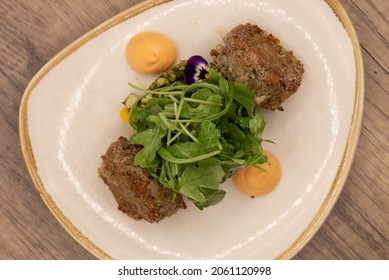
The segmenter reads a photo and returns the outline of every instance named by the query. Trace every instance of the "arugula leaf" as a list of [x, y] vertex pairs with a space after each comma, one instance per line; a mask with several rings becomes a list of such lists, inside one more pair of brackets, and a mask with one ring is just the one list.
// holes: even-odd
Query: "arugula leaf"
[[172, 163], [182, 164], [186, 164], [195, 162], [200, 161], [213, 156], [220, 154], [220, 151], [218, 150], [207, 153], [202, 154], [188, 158], [188, 157], [181, 158], [173, 156], [169, 151], [164, 148], [160, 147], [158, 151], [158, 154], [165, 160]]
[[256, 137], [258, 139], [262, 139], [262, 133], [266, 125], [266, 123], [261, 113], [257, 113], [254, 117], [255, 118], [250, 119], [249, 124], [250, 133]]
[[221, 166], [217, 165], [211, 166], [206, 168], [202, 167], [198, 167], [195, 165], [188, 165], [178, 180], [180, 187], [180, 192], [190, 199], [194, 201], [196, 206], [200, 209], [214, 204], [215, 202], [219, 202], [223, 195], [222, 194], [224, 191], [219, 190], [219, 185], [222, 180], [224, 175], [224, 171]]
[[208, 120], [204, 120], [201, 124], [201, 129], [199, 133], [199, 138], [202, 143], [203, 148], [204, 150], [204, 147], [212, 149], [213, 148], [217, 148], [218, 146], [219, 140], [221, 137], [221, 133], [219, 129], [217, 129], [215, 124]]
[[246, 139], [246, 135], [236, 124], [230, 123], [224, 123], [221, 128], [222, 129], [223, 137], [230, 140], [228, 140], [229, 144], [233, 145], [236, 150], [241, 148], [242, 142]]
[[200, 103], [199, 105], [194, 108], [189, 108], [188, 111], [187, 117], [189, 118], [200, 119], [204, 118], [210, 115], [214, 115], [220, 112], [221, 110], [222, 98], [221, 96], [217, 94], [213, 94], [208, 97], [205, 101], [210, 103], [208, 104], [204, 104]]
[[239, 82], [235, 82], [233, 83], [234, 89], [233, 94], [233, 98], [242, 105], [243, 105], [247, 112], [250, 117], [253, 117], [254, 111], [254, 99], [255, 95], [253, 91], [248, 90], [246, 86], [243, 83]]
[[213, 93], [210, 89], [206, 88], [202, 88], [192, 94], [191, 98], [195, 99], [206, 100], [213, 95]]
[[201, 210], [202, 210], [207, 207], [212, 206], [217, 204], [225, 198], [226, 193], [225, 191], [220, 189], [206, 188], [202, 187], [198, 187], [199, 189], [204, 195], [207, 198], [205, 202], [200, 202], [194, 201], [195, 206]]
[[178, 142], [167, 148], [168, 151], [174, 156], [178, 158], [189, 158], [198, 156], [204, 154], [204, 143], [198, 142]]
[[158, 150], [162, 147], [162, 140], [161, 142], [162, 137], [166, 135], [166, 131], [161, 129], [160, 127], [154, 127], [156, 128], [151, 128], [135, 134], [130, 138], [130, 143], [144, 146], [143, 149], [139, 151], [136, 155], [134, 160], [134, 164], [142, 167], [143, 168], [154, 166], [159, 163], [156, 159], [156, 155]]

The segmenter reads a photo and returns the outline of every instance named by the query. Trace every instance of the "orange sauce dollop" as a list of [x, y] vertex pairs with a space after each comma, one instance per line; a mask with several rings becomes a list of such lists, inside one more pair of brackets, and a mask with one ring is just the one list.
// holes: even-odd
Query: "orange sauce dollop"
[[280, 179], [281, 175], [281, 169], [280, 164], [276, 157], [272, 154], [268, 152], [263, 152], [263, 154], [267, 156], [269, 164], [265, 163], [260, 165], [266, 172], [251, 166], [246, 167], [239, 170], [232, 178], [233, 182], [240, 191], [250, 196], [261, 196], [270, 193], [277, 185]]
[[127, 61], [132, 68], [137, 71], [144, 74], [156, 74], [164, 72], [174, 65], [177, 55], [176, 46], [168, 39], [159, 33], [153, 32], [144, 32], [136, 35], [130, 39], [126, 49], [126, 57]]

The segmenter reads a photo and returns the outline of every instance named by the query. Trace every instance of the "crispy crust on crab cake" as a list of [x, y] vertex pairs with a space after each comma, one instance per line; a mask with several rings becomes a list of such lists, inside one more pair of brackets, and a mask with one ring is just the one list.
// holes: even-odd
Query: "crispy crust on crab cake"
[[148, 174], [147, 170], [134, 165], [134, 159], [136, 154], [141, 150], [142, 146], [130, 144], [126, 138], [120, 137], [117, 141], [111, 144], [104, 155], [101, 157], [102, 161], [102, 165], [98, 170], [100, 176], [112, 192], [118, 204], [118, 209], [125, 213], [132, 218], [137, 220], [143, 219], [153, 223], [157, 222], [176, 213], [180, 208], [185, 210], [186, 206], [180, 193], [174, 197], [172, 191], [161, 184]]
[[223, 39], [224, 44], [217, 45], [216, 48], [211, 50], [211, 55], [214, 59], [215, 64], [226, 78], [243, 82], [247, 87], [255, 92], [255, 101], [257, 105], [271, 110], [282, 109], [281, 104], [290, 96], [296, 92], [300, 85], [304, 71], [303, 65], [294, 55], [292, 51], [287, 51], [276, 37], [268, 33], [255, 25], [249, 23], [238, 25], [226, 34]]

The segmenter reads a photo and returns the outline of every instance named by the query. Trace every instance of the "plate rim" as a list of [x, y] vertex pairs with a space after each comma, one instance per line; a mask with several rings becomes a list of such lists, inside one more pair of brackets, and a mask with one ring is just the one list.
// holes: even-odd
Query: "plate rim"
[[[36, 73], [27, 86], [23, 94], [19, 111], [19, 136], [22, 152], [28, 171], [39, 194], [49, 210], [56, 219], [62, 226], [79, 244], [96, 257], [100, 259], [114, 259], [86, 236], [70, 221], [58, 206], [52, 197], [47, 193], [38, 171], [28, 131], [28, 102], [33, 90], [45, 76], [61, 62], [86, 43], [111, 28], [143, 12], [159, 5], [174, 1], [175, 0], [145, 0], [132, 6], [103, 22], [71, 43], [59, 52], [53, 57]], [[325, 198], [319, 209], [302, 232], [292, 244], [274, 259], [290, 259], [298, 253], [313, 237], [331, 212], [343, 188], [352, 165], [358, 143], [362, 123], [364, 92], [364, 71], [363, 60], [359, 42], [356, 32], [351, 20], [343, 6], [339, 0], [323, 0], [332, 10], [335, 16], [338, 18], [350, 39], [352, 44], [355, 66], [355, 87], [353, 111], [345, 148], [343, 152], [342, 158], [330, 188], [327, 193]]]

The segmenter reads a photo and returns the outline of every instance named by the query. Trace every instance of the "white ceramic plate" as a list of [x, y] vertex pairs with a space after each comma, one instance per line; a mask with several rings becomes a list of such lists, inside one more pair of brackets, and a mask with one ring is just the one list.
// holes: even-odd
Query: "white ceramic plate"
[[[125, 11], [94, 29], [67, 47], [44, 66], [31, 82], [25, 92], [20, 111], [20, 127], [21, 143], [28, 168], [39, 192], [50, 210], [72, 236], [99, 258], [132, 259], [254, 259], [290, 258], [306, 244], [325, 219], [341, 191], [349, 170], [359, 134], [363, 100], [363, 70], [358, 42], [349, 18], [337, 1], [307, 0], [288, 1], [284, 0], [263, 1], [259, 0], [176, 0], [172, 1], [145, 1]], [[155, 77], [136, 74], [126, 63], [124, 53], [127, 42], [133, 35], [143, 31], [156, 31], [164, 34], [177, 44], [179, 59], [185, 59], [196, 53], [210, 59], [209, 52], [219, 41], [218, 36], [238, 24], [248, 22], [256, 24], [275, 35], [287, 49], [292, 49], [305, 66], [305, 73], [301, 87], [284, 105], [285, 112], [264, 112], [268, 124], [265, 130], [265, 137], [273, 140], [277, 145], [264, 144], [264, 148], [274, 153], [281, 162], [283, 174], [279, 186], [269, 195], [252, 199], [238, 192], [230, 182], [223, 184], [228, 193], [224, 202], [200, 212], [192, 205], [158, 224], [132, 220], [118, 210], [112, 194], [97, 175], [97, 169], [108, 145], [122, 135], [128, 137], [133, 131], [118, 118], [121, 102], [131, 90], [126, 82], [140, 78], [147, 86]]]

